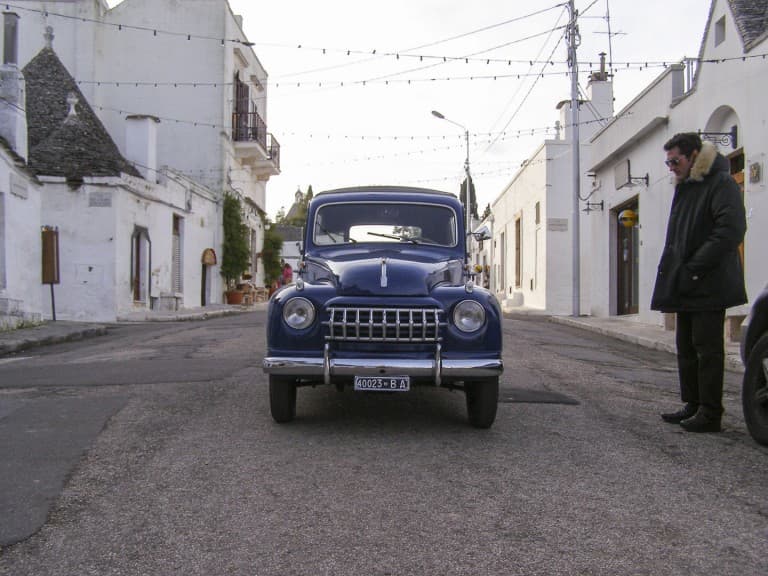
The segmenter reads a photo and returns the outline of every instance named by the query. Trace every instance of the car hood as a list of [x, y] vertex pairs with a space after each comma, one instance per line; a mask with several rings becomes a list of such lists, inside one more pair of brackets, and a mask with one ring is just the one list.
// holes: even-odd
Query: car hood
[[439, 259], [397, 254], [382, 253], [363, 258], [358, 257], [315, 260], [308, 262], [310, 280], [324, 280], [332, 282], [336, 287], [339, 295], [354, 296], [382, 295], [393, 296], [427, 296], [436, 286], [444, 284], [457, 285], [461, 283], [462, 271], [462, 261], [454, 259]]

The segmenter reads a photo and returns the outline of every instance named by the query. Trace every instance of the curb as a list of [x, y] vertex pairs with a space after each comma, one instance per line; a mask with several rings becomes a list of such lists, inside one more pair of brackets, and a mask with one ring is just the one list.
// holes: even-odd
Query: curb
[[53, 344], [75, 341], [105, 335], [107, 332], [107, 326], [97, 325], [60, 334], [50, 334], [35, 338], [29, 337], [7, 342], [0, 342], [0, 356], [9, 355], [27, 349]]
[[674, 343], [667, 342], [657, 339], [623, 332], [602, 326], [593, 325], [588, 323], [578, 321], [568, 317], [558, 317], [552, 316], [549, 321], [574, 327], [601, 334], [607, 336], [644, 347], [676, 354], [676, 349]]
[[262, 310], [266, 310], [267, 302], [244, 306], [237, 306], [229, 305], [225, 308], [204, 310], [190, 311], [181, 310], [176, 312], [138, 312], [123, 316], [117, 317], [117, 323], [123, 324], [153, 322], [166, 322], [199, 321], [215, 318]]
[[[615, 339], [635, 344], [642, 347], [666, 352], [676, 356], [676, 348], [673, 338], [669, 341], [625, 332], [607, 327], [580, 321], [571, 317], [551, 316], [548, 321], [560, 324], [565, 325], [611, 337]], [[735, 353], [726, 351], [725, 358], [725, 368], [737, 372], [744, 373], [744, 367], [738, 352]]]

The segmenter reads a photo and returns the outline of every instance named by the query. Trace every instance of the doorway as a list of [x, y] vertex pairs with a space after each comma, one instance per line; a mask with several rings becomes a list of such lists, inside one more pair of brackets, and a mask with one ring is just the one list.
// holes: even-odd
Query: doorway
[[639, 208], [637, 196], [628, 202], [617, 207], [613, 212], [617, 220], [616, 233], [616, 268], [617, 272], [616, 291], [617, 315], [637, 314], [639, 309], [638, 303], [639, 281]]
[[145, 304], [149, 302], [149, 278], [151, 266], [151, 244], [147, 228], [135, 226], [131, 240], [131, 290], [134, 302]]
[[211, 301], [210, 297], [211, 291], [211, 281], [212, 277], [210, 268], [217, 264], [216, 252], [211, 248], [207, 248], [203, 252], [201, 260], [202, 269], [201, 270], [201, 306], [207, 306]]

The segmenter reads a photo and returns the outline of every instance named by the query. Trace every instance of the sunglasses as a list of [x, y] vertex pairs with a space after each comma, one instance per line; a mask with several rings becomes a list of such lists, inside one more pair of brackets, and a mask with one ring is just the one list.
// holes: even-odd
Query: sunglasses
[[679, 165], [681, 161], [681, 157], [674, 157], [676, 158], [671, 158], [664, 161], [667, 167], [671, 167]]

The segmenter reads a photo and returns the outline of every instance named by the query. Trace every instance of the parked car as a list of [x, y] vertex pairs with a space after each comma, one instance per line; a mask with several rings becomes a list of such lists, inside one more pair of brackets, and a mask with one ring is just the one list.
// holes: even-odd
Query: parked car
[[766, 286], [752, 305], [750, 313], [742, 328], [741, 349], [741, 357], [745, 367], [742, 386], [742, 399], [744, 415], [747, 427], [752, 437], [760, 444], [768, 445], [768, 286]]
[[317, 193], [309, 204], [302, 251], [296, 282], [275, 292], [268, 305], [267, 354], [262, 367], [269, 377], [271, 415], [280, 424], [295, 418], [297, 387], [329, 383], [341, 390], [348, 387], [357, 392], [384, 392], [407, 393], [419, 385], [464, 391], [470, 424], [479, 428], [489, 428], [495, 420], [502, 363], [501, 311], [498, 301], [488, 290], [474, 285], [470, 277], [462, 205], [454, 195], [426, 189], [399, 187], [358, 187]]

